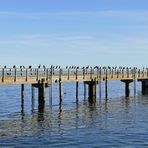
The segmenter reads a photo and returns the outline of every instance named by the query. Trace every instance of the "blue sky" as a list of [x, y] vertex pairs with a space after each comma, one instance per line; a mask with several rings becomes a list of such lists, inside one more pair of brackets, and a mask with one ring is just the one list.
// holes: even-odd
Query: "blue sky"
[[0, 0], [0, 53], [1, 65], [35, 65], [43, 64], [49, 67], [51, 64], [64, 66], [69, 65], [91, 65], [93, 66], [98, 65], [107, 66], [105, 65], [130, 66], [148, 66], [147, 58], [148, 52], [148, 0]]

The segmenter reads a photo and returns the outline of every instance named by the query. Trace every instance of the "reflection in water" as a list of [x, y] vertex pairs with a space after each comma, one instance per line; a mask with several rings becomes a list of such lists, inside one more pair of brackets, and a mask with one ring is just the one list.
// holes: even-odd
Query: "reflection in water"
[[[73, 145], [82, 147], [87, 146], [91, 144], [92, 147], [107, 146], [113, 147], [114, 146], [125, 146], [131, 143], [137, 145], [137, 144], [141, 145], [146, 141], [148, 136], [145, 131], [148, 130], [147, 124], [148, 122], [147, 116], [148, 112], [148, 102], [146, 99], [142, 99], [132, 98], [118, 98], [114, 99], [102, 100], [98, 99], [95, 103], [90, 103], [87, 98], [83, 100], [79, 99], [79, 102], [68, 104], [61, 102], [57, 105], [51, 107], [44, 103], [39, 105], [37, 109], [31, 109], [35, 111], [30, 113], [24, 112], [24, 104], [22, 105], [21, 120], [20, 119], [20, 112], [10, 116], [8, 120], [0, 121], [0, 143], [4, 144], [5, 139], [10, 147], [9, 143], [14, 143], [20, 146], [27, 146], [28, 143], [38, 147], [45, 147], [45, 142], [47, 147], [65, 147], [63, 146], [70, 147], [73, 143]], [[133, 116], [135, 112], [136, 109], [136, 116]], [[22, 141], [26, 138], [26, 142]], [[139, 133], [143, 133], [139, 136]]]
[[45, 102], [43, 102], [39, 104], [38, 107], [38, 121], [44, 121], [45, 116], [44, 118], [45, 110]]

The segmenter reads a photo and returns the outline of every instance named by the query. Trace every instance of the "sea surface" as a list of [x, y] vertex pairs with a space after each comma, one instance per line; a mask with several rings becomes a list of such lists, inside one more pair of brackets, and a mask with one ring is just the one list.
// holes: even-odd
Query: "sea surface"
[[107, 100], [105, 99], [104, 90], [105, 86], [102, 83], [102, 98], [99, 97], [99, 85], [97, 88], [97, 96], [96, 103], [92, 104], [88, 102], [88, 96], [84, 97], [84, 87], [83, 83], [79, 83], [79, 97], [77, 102], [76, 99], [75, 83], [63, 83], [63, 100], [60, 105], [59, 102], [58, 83], [53, 85], [53, 92], [52, 105], [50, 104], [49, 93], [49, 87], [46, 91], [46, 105], [42, 109], [38, 109], [38, 92], [36, 88], [34, 100], [32, 98], [30, 85], [25, 85], [24, 107], [21, 106], [21, 85], [0, 85], [0, 147], [16, 147], [20, 148], [27, 147], [42, 147], [79, 148], [118, 147], [142, 147], [148, 147], [148, 96], [141, 96], [141, 83], [137, 81], [137, 93], [134, 98], [134, 89], [132, 84], [131, 87], [131, 98], [125, 98], [125, 88], [124, 83], [117, 81], [109, 81], [109, 96]]

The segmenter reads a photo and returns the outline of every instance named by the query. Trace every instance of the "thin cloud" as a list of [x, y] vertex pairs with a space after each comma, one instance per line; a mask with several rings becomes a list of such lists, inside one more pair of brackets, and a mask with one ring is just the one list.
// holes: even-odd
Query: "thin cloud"
[[4, 16], [19, 17], [23, 17], [32, 18], [37, 19], [35, 18], [50, 17], [71, 17], [69, 16], [78, 17], [120, 17], [142, 19], [147, 19], [148, 17], [148, 12], [146, 9], [145, 11], [141, 10], [130, 11], [128, 10], [107, 10], [105, 11], [68, 11], [62, 12], [64, 11], [58, 12], [36, 12], [32, 13], [24, 12], [16, 12], [6, 11], [2, 11], [0, 12], [0, 16]]

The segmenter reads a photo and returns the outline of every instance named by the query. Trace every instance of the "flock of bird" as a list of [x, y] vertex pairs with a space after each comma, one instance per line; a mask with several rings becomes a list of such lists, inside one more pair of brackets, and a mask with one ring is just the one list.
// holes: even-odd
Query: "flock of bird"
[[[109, 66], [103, 66], [105, 67], [97, 66], [93, 66], [95, 67], [89, 66], [84, 67], [74, 66], [67, 66], [64, 68], [69, 69], [124, 69], [122, 70], [127, 69], [140, 69], [136, 67], [126, 67], [118, 66], [120, 67], [114, 66], [115, 67], [111, 66], [113, 67]], [[31, 69], [34, 67], [30, 65], [28, 67], [22, 66], [17, 67], [16, 65], [13, 66], [14, 70], [16, 68], [24, 69], [27, 68]], [[46, 66], [45, 65], [41, 65], [41, 64], [36, 68], [41, 68], [46, 69]], [[61, 66], [49, 66], [52, 67], [54, 69], [61, 69]], [[5, 64], [4, 68], [6, 69], [7, 67]], [[142, 69], [148, 69], [146, 68], [142, 67], [144, 68]]]
[[[51, 69], [52, 67], [53, 73], [54, 75], [57, 69], [57, 73], [60, 69], [61, 74], [67, 69], [69, 73], [69, 70], [74, 70], [74, 74], [77, 73], [75, 70], [83, 70], [83, 74], [85, 72], [87, 74], [89, 74], [90, 70], [92, 70], [91, 73], [93, 73], [95, 69], [103, 70], [105, 72], [103, 72], [105, 75], [106, 71], [106, 70], [110, 72], [108, 73], [112, 73], [114, 72], [116, 74], [123, 73], [124, 69], [128, 74], [131, 71], [132, 74], [134, 71], [140, 73], [140, 71], [142, 72], [147, 71], [148, 74], [148, 68], [144, 68], [144, 67], [140, 69], [141, 68], [133, 67], [120, 67], [122, 66], [118, 67], [117, 66], [113, 67], [107, 66], [102, 67], [98, 66], [93, 67], [89, 66], [84, 67], [74, 66], [67, 66], [64, 68], [63, 68], [60, 66], [50, 66]], [[29, 65], [28, 67], [22, 66], [16, 67], [16, 65], [14, 65], [13, 68], [14, 69], [20, 68], [21, 74], [22, 76], [22, 70], [25, 69], [30, 69], [31, 75], [34, 74], [31, 72], [35, 72], [36, 75], [37, 69], [37, 68], [33, 68], [33, 66]], [[44, 69], [44, 74], [46, 70], [46, 66], [45, 65], [41, 65], [41, 64], [38, 66], [38, 69], [42, 68], [40, 69]], [[11, 75], [11, 70], [13, 69], [9, 68], [8, 67], [9, 72], [6, 72], [6, 75]], [[6, 69], [7, 68], [5, 64], [4, 69]]]

